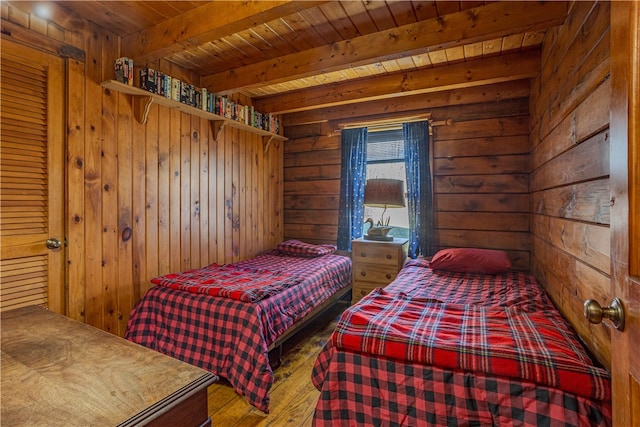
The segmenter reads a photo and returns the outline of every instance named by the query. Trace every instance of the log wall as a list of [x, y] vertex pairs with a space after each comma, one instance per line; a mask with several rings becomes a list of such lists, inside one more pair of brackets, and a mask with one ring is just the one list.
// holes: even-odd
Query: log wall
[[[450, 120], [452, 124], [435, 127], [432, 137], [436, 239], [438, 247], [483, 247], [507, 250], [515, 268], [529, 269], [530, 253], [529, 223], [530, 201], [528, 188], [529, 158], [528, 81], [517, 81], [478, 88], [468, 88], [439, 93], [405, 97], [394, 104], [373, 102], [318, 112], [316, 118], [309, 112], [285, 115], [285, 129], [290, 140], [285, 143], [284, 162], [284, 238], [294, 238], [321, 243], [336, 243], [341, 159], [340, 136], [336, 126], [341, 120], [358, 121], [404, 116], [430, 113], [436, 122]], [[357, 110], [358, 117], [349, 115]]]
[[[239, 261], [273, 248], [282, 238], [282, 142], [273, 141], [265, 153], [261, 136], [228, 127], [224, 128], [216, 142], [209, 121], [154, 104], [144, 125], [132, 118], [132, 97], [101, 88], [100, 83], [113, 78], [113, 61], [120, 55], [119, 39], [108, 31], [82, 22], [61, 20], [60, 25], [47, 23], [14, 7], [2, 4], [2, 25], [15, 41], [58, 53], [67, 51], [67, 135], [60, 135], [54, 143], [67, 143], [67, 272], [67, 315], [118, 335], [124, 334], [129, 313], [142, 294], [150, 287], [150, 279], [158, 275], [218, 263]], [[150, 66], [197, 85], [197, 77], [161, 61]]]
[[588, 323], [582, 313], [583, 302], [592, 297], [604, 305], [612, 299], [610, 286], [609, 181], [609, 125], [610, 83], [609, 79], [610, 7], [609, 2], [576, 2], [571, 5], [570, 13], [565, 25], [548, 35], [543, 44], [540, 75], [533, 81], [530, 106], [532, 127], [530, 139], [532, 145], [530, 182], [532, 206], [531, 217], [532, 271], [549, 292], [555, 303], [605, 366], [610, 367], [610, 323], [594, 326]]

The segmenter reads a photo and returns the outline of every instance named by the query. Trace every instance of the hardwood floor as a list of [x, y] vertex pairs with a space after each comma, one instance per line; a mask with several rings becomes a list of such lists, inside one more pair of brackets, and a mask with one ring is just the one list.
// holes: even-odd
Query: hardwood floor
[[208, 396], [209, 412], [213, 425], [226, 427], [239, 426], [245, 427], [256, 426], [291, 426], [302, 427], [311, 426], [315, 406], [320, 393], [311, 383], [311, 373], [315, 360], [336, 324], [338, 315], [346, 306], [340, 306], [301, 330], [283, 345], [282, 364], [274, 370], [275, 380], [270, 392], [270, 414], [264, 414], [249, 404], [224, 380], [209, 387]]

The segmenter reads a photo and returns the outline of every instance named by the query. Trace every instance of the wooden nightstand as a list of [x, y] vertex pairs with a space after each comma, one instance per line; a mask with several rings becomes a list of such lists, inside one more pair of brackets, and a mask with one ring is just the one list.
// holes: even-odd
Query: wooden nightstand
[[365, 240], [360, 238], [352, 241], [352, 265], [353, 271], [352, 304], [357, 302], [375, 288], [385, 286], [395, 279], [396, 276], [404, 264], [406, 258], [408, 247], [408, 239], [400, 238], [396, 238], [392, 241], [381, 241]]

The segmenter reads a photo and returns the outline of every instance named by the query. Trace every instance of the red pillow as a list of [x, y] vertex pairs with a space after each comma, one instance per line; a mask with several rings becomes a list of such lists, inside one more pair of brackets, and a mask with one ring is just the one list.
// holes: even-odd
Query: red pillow
[[333, 254], [336, 250], [336, 246], [327, 244], [317, 245], [296, 240], [286, 240], [288, 241], [281, 242], [272, 252], [276, 254], [300, 257], [316, 257], [329, 254]]
[[451, 272], [470, 273], [497, 274], [505, 271], [511, 268], [511, 264], [507, 254], [503, 251], [497, 250], [470, 248], [456, 248], [441, 250], [435, 254], [430, 263], [430, 267], [435, 270], [442, 270]]

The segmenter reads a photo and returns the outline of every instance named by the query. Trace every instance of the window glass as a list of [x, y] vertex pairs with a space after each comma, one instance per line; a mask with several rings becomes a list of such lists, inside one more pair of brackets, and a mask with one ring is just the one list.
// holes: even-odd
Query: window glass
[[[367, 137], [367, 168], [366, 173], [367, 179], [383, 178], [392, 179], [398, 179], [403, 181], [406, 195], [406, 176], [404, 158], [404, 144], [402, 128], [382, 131], [369, 131]], [[385, 218], [390, 216], [390, 225], [394, 226], [390, 233], [395, 237], [408, 237], [408, 230], [409, 224], [407, 207], [403, 208], [388, 208], [385, 213]], [[364, 219], [371, 217], [375, 224], [383, 212], [383, 208], [369, 207], [365, 206], [364, 213]], [[365, 234], [369, 226], [365, 225], [363, 229]]]

